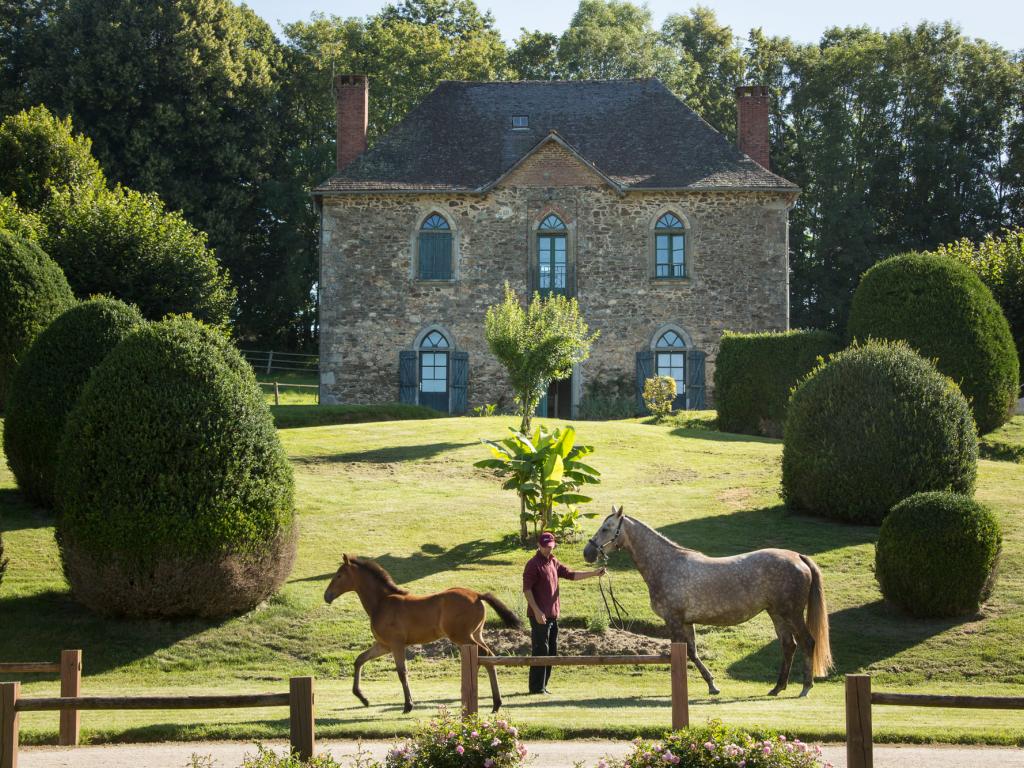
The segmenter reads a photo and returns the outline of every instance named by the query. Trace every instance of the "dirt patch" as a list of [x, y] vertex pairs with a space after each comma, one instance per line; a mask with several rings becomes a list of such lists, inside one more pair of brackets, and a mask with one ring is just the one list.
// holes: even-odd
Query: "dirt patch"
[[727, 488], [716, 495], [717, 500], [732, 507], [738, 508], [742, 508], [745, 504], [754, 494], [753, 489], [745, 487]]
[[[558, 648], [560, 655], [653, 655], [670, 653], [670, 643], [668, 639], [651, 637], [647, 635], [611, 628], [600, 634], [581, 628], [567, 628], [559, 627]], [[484, 634], [485, 641], [497, 655], [530, 655], [531, 648], [529, 634], [512, 629], [485, 629]], [[446, 639], [420, 646], [414, 649], [412, 655], [427, 658], [451, 658], [458, 655], [458, 650]]]

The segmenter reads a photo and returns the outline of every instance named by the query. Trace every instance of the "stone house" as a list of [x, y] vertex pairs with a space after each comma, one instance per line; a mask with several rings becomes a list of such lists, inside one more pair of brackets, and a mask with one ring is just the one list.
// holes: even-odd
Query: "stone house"
[[367, 150], [368, 80], [361, 75], [336, 77], [338, 172], [313, 191], [321, 211], [320, 322], [321, 403], [368, 403], [400, 400], [458, 414], [480, 403], [509, 401], [505, 372], [489, 352], [482, 333], [485, 309], [500, 300], [506, 280], [519, 294], [557, 292], [576, 297], [590, 327], [601, 332], [589, 359], [566, 381], [552, 383], [540, 412], [561, 418], [572, 418], [591, 387], [625, 382], [637, 398], [647, 376], [666, 373], [677, 380], [677, 407], [706, 408], [714, 399], [709, 387], [718, 342], [723, 332], [788, 329], [788, 212], [800, 191], [794, 184], [768, 171], [768, 92], [759, 86], [738, 88], [739, 148], [734, 146], [656, 80], [539, 82], [443, 82], [401, 122]]

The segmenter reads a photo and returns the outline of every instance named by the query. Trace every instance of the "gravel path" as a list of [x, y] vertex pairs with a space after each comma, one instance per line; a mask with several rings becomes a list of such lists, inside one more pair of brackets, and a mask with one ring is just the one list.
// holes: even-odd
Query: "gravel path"
[[[176, 742], [140, 745], [111, 745], [70, 748], [48, 747], [22, 747], [18, 768], [187, 768], [193, 754], [212, 757], [215, 768], [238, 768], [245, 753], [255, 751], [252, 744], [244, 742], [220, 742], [180, 743]], [[875, 745], [874, 764], [877, 768], [970, 768], [975, 767], [1024, 768], [1024, 750], [1015, 748], [946, 746]], [[622, 756], [631, 747], [627, 741], [527, 741], [527, 747], [535, 758], [531, 763], [532, 768], [570, 768], [579, 760], [588, 768], [593, 768], [600, 756]], [[325, 741], [318, 744], [318, 751], [328, 750], [346, 768], [350, 766], [357, 749], [357, 743]], [[838, 768], [845, 768], [845, 747], [841, 745], [824, 746], [824, 757]], [[382, 759], [391, 742], [373, 741], [363, 743], [363, 748], [378, 759]], [[286, 748], [282, 742], [267, 743], [280, 751]]]

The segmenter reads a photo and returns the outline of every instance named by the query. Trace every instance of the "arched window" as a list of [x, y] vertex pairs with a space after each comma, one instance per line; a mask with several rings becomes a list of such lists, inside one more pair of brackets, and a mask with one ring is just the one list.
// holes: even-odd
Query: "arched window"
[[417, 248], [418, 256], [417, 278], [424, 280], [450, 280], [452, 276], [452, 233], [448, 221], [438, 213], [432, 213], [422, 223], [419, 230]]
[[670, 212], [664, 214], [657, 220], [654, 231], [655, 245], [655, 278], [686, 278], [685, 245], [686, 232], [684, 222], [675, 214]]
[[686, 344], [682, 337], [675, 330], [666, 330], [657, 340], [655, 344], [655, 374], [672, 377], [676, 383], [676, 398], [673, 404], [673, 409], [684, 409], [686, 405], [685, 383], [686, 379]]
[[554, 214], [549, 214], [542, 221], [537, 231], [538, 277], [538, 287], [541, 294], [545, 295], [553, 293], [567, 294], [567, 229], [561, 218]]

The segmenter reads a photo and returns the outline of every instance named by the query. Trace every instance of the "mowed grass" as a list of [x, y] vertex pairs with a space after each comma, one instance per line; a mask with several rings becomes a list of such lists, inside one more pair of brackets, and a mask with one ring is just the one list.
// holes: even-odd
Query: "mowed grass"
[[277, 398], [279, 406], [292, 405], [316, 405], [318, 400], [317, 389], [319, 378], [317, 372], [283, 371], [264, 373], [257, 371], [257, 379], [261, 384], [261, 389], [264, 393], [266, 401], [269, 405], [275, 405], [275, 390], [273, 385], [277, 382]]
[[[279, 433], [295, 467], [301, 539], [295, 570], [281, 593], [255, 612], [219, 622], [110, 621], [91, 614], [71, 601], [61, 575], [50, 516], [24, 504], [6, 467], [0, 468], [0, 523], [11, 564], [0, 591], [0, 661], [56, 659], [61, 648], [83, 648], [85, 694], [114, 694], [284, 691], [289, 675], [316, 675], [319, 735], [388, 737], [408, 732], [439, 705], [459, 706], [459, 660], [413, 658], [409, 677], [419, 706], [412, 716], [401, 715], [401, 690], [389, 658], [371, 662], [364, 670], [364, 688], [373, 706], [363, 709], [350, 693], [352, 661], [371, 641], [367, 619], [353, 594], [325, 606], [321, 595], [343, 552], [374, 557], [408, 588], [422, 594], [458, 584], [496, 593], [521, 610], [520, 575], [529, 554], [515, 541], [517, 502], [493, 477], [471, 465], [487, 453], [478, 439], [502, 437], [513, 419], [497, 417], [354, 424], [283, 430]], [[1024, 493], [1024, 464], [986, 460], [980, 463], [977, 497], [995, 510], [1004, 527], [1004, 549], [996, 591], [982, 617], [927, 622], [908, 618], [883, 603], [871, 571], [877, 530], [789, 514], [779, 502], [780, 441], [716, 433], [701, 417], [657, 425], [635, 421], [577, 424], [580, 439], [595, 446], [592, 463], [604, 473], [591, 508], [603, 515], [616, 503], [679, 543], [719, 556], [771, 545], [792, 548], [813, 556], [824, 570], [837, 670], [805, 699], [799, 699], [799, 659], [794, 683], [778, 700], [764, 696], [776, 678], [780, 652], [766, 615], [734, 628], [698, 628], [698, 646], [723, 691], [713, 700], [691, 667], [691, 722], [715, 718], [746, 728], [777, 728], [809, 740], [844, 738], [843, 674], [869, 671], [875, 690], [1019, 695], [1024, 678], [1024, 535], [1020, 501]], [[550, 697], [525, 697], [525, 670], [499, 670], [508, 714], [532, 737], [655, 735], [669, 726], [669, 680], [664, 667], [556, 668]], [[263, 738], [287, 736], [286, 711], [273, 709], [178, 712], [85, 712], [82, 733], [88, 740], [135, 739]], [[876, 739], [1024, 744], [1024, 712], [875, 707]], [[615, 591], [639, 626], [658, 633], [662, 625], [648, 605], [646, 588], [627, 558], [620, 554], [611, 560]], [[580, 626], [604, 608], [594, 580], [563, 586], [563, 623]], [[56, 714], [27, 712], [21, 720], [26, 743], [55, 739]], [[23, 695], [54, 695], [58, 686], [53, 676], [23, 676]], [[582, 544], [567, 544], [557, 554], [572, 567], [583, 567]], [[481, 706], [488, 703], [488, 685], [481, 677]]]

